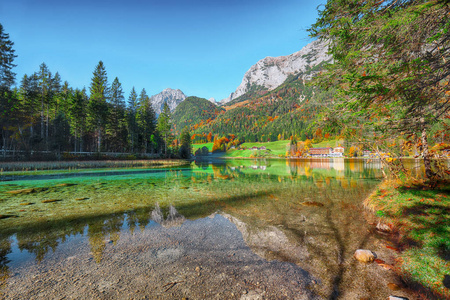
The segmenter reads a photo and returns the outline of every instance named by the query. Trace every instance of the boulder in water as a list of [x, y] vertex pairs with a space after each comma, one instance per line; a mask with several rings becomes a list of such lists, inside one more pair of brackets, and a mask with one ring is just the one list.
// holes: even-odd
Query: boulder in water
[[376, 254], [369, 250], [358, 249], [357, 251], [356, 249], [354, 256], [358, 261], [366, 263], [372, 263], [375, 259], [376, 258]]

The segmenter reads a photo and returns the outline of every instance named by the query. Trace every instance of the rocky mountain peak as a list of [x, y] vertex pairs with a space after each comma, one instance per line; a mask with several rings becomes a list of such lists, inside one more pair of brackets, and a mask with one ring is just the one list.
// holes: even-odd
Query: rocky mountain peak
[[186, 99], [186, 95], [181, 91], [182, 90], [176, 89], [167, 88], [158, 94], [154, 95], [150, 98], [153, 107], [157, 115], [159, 115], [162, 111], [165, 102], [166, 103], [167, 103], [171, 111], [173, 111], [176, 107], [180, 103]]
[[302, 79], [309, 79], [314, 74], [308, 74], [307, 71], [323, 62], [329, 61], [331, 60], [331, 56], [327, 54], [328, 47], [325, 41], [317, 40], [307, 45], [299, 51], [293, 54], [287, 56], [273, 57], [267, 57], [259, 61], [246, 72], [242, 81], [236, 91], [230, 94], [230, 96], [220, 101], [220, 104], [224, 104], [246, 93], [254, 85], [263, 87], [269, 90], [273, 90], [280, 85], [287, 79], [289, 75], [295, 75], [301, 73], [305, 73], [302, 77]]

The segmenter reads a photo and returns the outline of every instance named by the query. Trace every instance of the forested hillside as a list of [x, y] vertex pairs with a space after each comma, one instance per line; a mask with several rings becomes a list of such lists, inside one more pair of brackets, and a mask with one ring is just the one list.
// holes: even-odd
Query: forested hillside
[[[214, 119], [221, 113], [225, 111], [225, 109], [218, 106], [206, 99], [193, 96], [187, 98], [177, 106], [172, 116], [173, 118], [175, 131], [181, 131], [184, 127], [193, 125], [197, 124], [197, 127], [202, 126], [210, 122]], [[196, 129], [194, 125], [194, 130]]]
[[298, 75], [289, 77], [283, 84], [271, 92], [255, 86], [246, 94], [228, 103], [224, 107], [227, 111], [222, 111], [215, 118], [197, 120], [198, 111], [192, 110], [185, 110], [181, 103], [174, 115], [175, 123], [181, 124], [179, 120], [183, 119], [183, 125], [189, 124], [193, 134], [204, 135], [211, 133], [220, 137], [233, 134], [241, 141], [251, 142], [262, 141], [272, 141], [289, 138], [294, 135], [299, 139], [313, 138], [315, 131], [310, 125], [314, 122], [322, 108], [331, 102], [331, 92], [321, 92], [312, 86], [307, 85]]

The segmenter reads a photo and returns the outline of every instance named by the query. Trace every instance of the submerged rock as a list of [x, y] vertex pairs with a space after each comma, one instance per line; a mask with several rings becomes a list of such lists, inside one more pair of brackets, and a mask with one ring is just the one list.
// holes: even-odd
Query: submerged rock
[[28, 188], [30, 189], [24, 189], [8, 191], [5, 193], [14, 194], [28, 194], [32, 193], [36, 191], [36, 189], [32, 188]]
[[26, 188], [28, 189], [23, 189], [8, 191], [5, 193], [12, 194], [28, 194], [38, 192], [45, 191], [48, 189], [46, 188]]
[[87, 197], [81, 197], [80, 198], [76, 198], [74, 199], [78, 201], [90, 199]]
[[319, 202], [311, 201], [304, 201], [306, 202], [302, 202], [299, 204], [306, 206], [318, 207], [322, 207], [325, 205]]
[[366, 263], [370, 263], [374, 261], [376, 257], [376, 254], [369, 250], [358, 249], [357, 251], [356, 249], [354, 256], [358, 261]]
[[27, 202], [23, 202], [25, 203], [21, 203], [19, 204], [25, 206], [29, 205], [33, 205], [35, 203]]
[[408, 298], [396, 296], [388, 296], [390, 297], [386, 300], [409, 300]]
[[56, 199], [49, 199], [41, 201], [43, 203], [51, 203], [60, 201], [62, 200]]
[[73, 186], [77, 184], [69, 183], [64, 183], [56, 185], [58, 187], [60, 187]]
[[18, 217], [15, 215], [0, 215], [0, 219], [14, 218]]

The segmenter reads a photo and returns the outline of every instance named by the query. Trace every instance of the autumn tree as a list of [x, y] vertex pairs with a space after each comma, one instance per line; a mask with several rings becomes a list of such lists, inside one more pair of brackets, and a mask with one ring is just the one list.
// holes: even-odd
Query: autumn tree
[[319, 18], [310, 30], [311, 35], [329, 41], [329, 50], [335, 61], [317, 81], [322, 88], [336, 87], [338, 91], [334, 108], [327, 116], [327, 120], [349, 128], [361, 139], [362, 130], [370, 128], [379, 140], [393, 134], [411, 134], [420, 136], [423, 159], [427, 177], [433, 176], [428, 149], [428, 132], [433, 125], [442, 121], [443, 117], [448, 115], [450, 107], [450, 99], [448, 82], [450, 73], [450, 9], [448, 1], [442, 0], [425, 1], [421, 0], [389, 0], [385, 1], [371, 0], [364, 1], [350, 0], [329, 0], [323, 9], [319, 11]]

